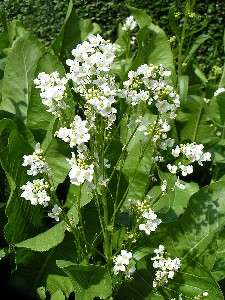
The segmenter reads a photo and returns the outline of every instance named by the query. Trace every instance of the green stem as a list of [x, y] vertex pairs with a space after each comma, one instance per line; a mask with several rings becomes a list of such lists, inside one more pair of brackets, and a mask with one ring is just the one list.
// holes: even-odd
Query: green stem
[[81, 202], [80, 204], [81, 198], [81, 186], [79, 186], [78, 201], [78, 214], [81, 230], [82, 235], [83, 237], [84, 245], [86, 256], [85, 256], [87, 261], [89, 260], [88, 256], [86, 236], [85, 237], [84, 226], [83, 219], [81, 209]]
[[183, 46], [185, 38], [187, 23], [189, 15], [189, 4], [187, 0], [185, 8], [184, 22], [183, 24], [181, 38], [179, 43], [178, 56], [178, 75], [181, 76], [183, 72], [182, 67], [182, 62], [183, 62], [182, 58]]

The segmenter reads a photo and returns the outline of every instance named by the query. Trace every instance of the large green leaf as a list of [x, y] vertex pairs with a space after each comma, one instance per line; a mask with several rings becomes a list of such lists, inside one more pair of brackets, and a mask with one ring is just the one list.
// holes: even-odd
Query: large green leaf
[[[185, 190], [183, 190], [176, 188], [172, 191], [168, 190], [166, 194], [163, 196], [153, 205], [152, 209], [157, 212], [160, 213], [164, 222], [170, 222], [174, 221], [182, 214], [183, 214], [186, 208], [191, 195], [198, 191], [198, 185], [194, 183], [186, 183], [185, 186], [186, 186]], [[149, 195], [154, 196], [155, 198], [162, 192], [160, 187], [154, 187], [151, 191], [150, 189]], [[154, 194], [156, 189], [158, 193]]]
[[34, 73], [36, 68], [37, 62], [40, 57], [42, 53], [41, 48], [37, 46], [37, 44], [31, 41], [24, 38], [18, 38], [14, 43], [11, 51], [8, 57], [7, 62], [5, 68], [4, 76], [2, 88], [2, 103], [1, 101], [0, 109], [13, 113], [25, 123], [27, 122], [27, 111], [30, 99], [30, 93], [33, 82]]
[[223, 229], [220, 234], [217, 241], [217, 246], [218, 246], [216, 254], [216, 260], [212, 270], [212, 274], [215, 280], [217, 281], [221, 280], [225, 278], [225, 239], [225, 229]]
[[[16, 128], [14, 128], [9, 135], [6, 145], [1, 145], [0, 160], [10, 185], [10, 194], [6, 209], [6, 213], [8, 218], [8, 222], [5, 227], [5, 238], [10, 243], [15, 243], [36, 235], [42, 230], [42, 222], [43, 210], [38, 206], [32, 206], [29, 201], [24, 200], [20, 196], [21, 192], [20, 187], [28, 180], [28, 176], [26, 173], [26, 168], [22, 167], [23, 159], [23, 155], [26, 154], [31, 153], [32, 149], [30, 146], [18, 132]], [[10, 125], [9, 120], [2, 120], [0, 124], [5, 126]]]
[[[166, 224], [161, 224], [158, 231], [158, 238], [163, 245], [167, 248], [168, 252], [173, 253], [181, 259], [184, 265], [189, 256], [202, 263], [204, 263], [204, 258], [209, 255], [214, 256], [216, 255], [216, 245], [214, 242], [220, 232], [225, 224], [224, 214], [225, 212], [225, 202], [224, 204], [225, 188], [224, 181], [219, 181], [201, 189], [190, 198], [189, 204], [182, 217], [175, 222]], [[211, 268], [211, 265], [204, 265], [208, 268]]]
[[138, 54], [131, 67], [131, 69], [135, 69], [139, 67], [139, 65], [144, 63], [149, 64], [158, 65], [162, 64], [166, 68], [173, 69], [173, 56], [168, 39], [164, 31], [156, 25], [152, 24], [148, 27], [147, 25], [140, 29], [137, 35], [138, 49]]
[[63, 260], [57, 261], [57, 265], [69, 276], [74, 288], [75, 294], [77, 300], [90, 300], [96, 297], [100, 297], [102, 299], [107, 299], [111, 295], [112, 289], [111, 278], [108, 271], [105, 267], [92, 265], [87, 266], [81, 265], [77, 265], [73, 263]]
[[128, 299], [137, 300], [164, 300], [179, 299], [179, 295], [182, 295], [182, 299], [186, 300], [190, 299], [194, 299], [194, 297], [202, 294], [207, 291], [209, 296], [207, 298], [212, 300], [217, 299], [223, 299], [222, 293], [217, 283], [212, 278], [210, 275], [201, 264], [189, 258], [189, 265], [175, 274], [174, 278], [168, 280], [168, 283], [157, 289], [153, 289], [153, 279], [154, 279], [156, 270], [152, 266], [151, 256], [149, 255], [150, 249], [153, 253], [153, 249], [149, 248], [149, 250], [143, 248], [143, 256], [139, 254], [136, 258], [142, 258], [137, 263], [137, 271], [133, 274], [134, 280], [123, 284], [114, 300], [130, 300]]
[[[143, 143], [143, 132], [137, 131], [137, 123], [133, 122], [128, 128], [128, 131], [127, 131], [125, 122], [123, 128], [121, 128], [121, 139], [125, 145], [128, 143], [127, 148], [127, 155], [124, 162], [123, 166], [122, 171], [125, 175], [129, 181], [129, 191], [127, 196], [128, 200], [130, 198], [134, 200], [140, 200], [144, 197], [149, 184], [149, 176], [152, 164], [151, 160], [153, 153], [153, 146], [147, 144], [148, 142]], [[153, 123], [156, 117], [146, 114], [143, 120], [147, 123]], [[134, 113], [134, 120], [139, 116]]]
[[68, 7], [67, 14], [63, 25], [59, 34], [52, 44], [51, 47], [56, 55], [61, 57], [65, 59], [68, 55], [70, 55], [71, 50], [76, 47], [76, 45], [82, 42], [81, 33], [81, 31], [78, 18], [74, 10], [73, 9], [73, 2], [74, 1], [70, 0]]
[[137, 22], [140, 28], [141, 28], [147, 25], [148, 27], [151, 23], [151, 17], [142, 10], [136, 8], [128, 5], [127, 6], [131, 14], [133, 15]]
[[52, 294], [51, 300], [65, 300], [65, 296], [61, 290], [56, 291], [53, 295]]
[[151, 168], [152, 149], [151, 151], [151, 149], [147, 151], [145, 155], [142, 157], [143, 146], [139, 141], [129, 152], [125, 161], [123, 169], [123, 173], [128, 177], [129, 181], [129, 191], [127, 196], [128, 200], [130, 198], [134, 200], [138, 200], [143, 199], [147, 190], [147, 189], [149, 182], [149, 176]]
[[59, 222], [61, 223], [57, 224], [51, 228], [44, 232], [34, 237], [16, 244], [16, 248], [17, 247], [30, 249], [36, 251], [46, 251], [54, 247], [63, 241], [65, 233], [66, 228], [66, 224], [63, 222]]
[[45, 287], [48, 292], [52, 295], [58, 290], [60, 290], [68, 297], [73, 290], [72, 284], [70, 280], [60, 268], [56, 265], [56, 261], [62, 258], [69, 261], [76, 262], [77, 260], [76, 253], [76, 249], [73, 236], [71, 233], [67, 233], [62, 243], [53, 248], [48, 251], [42, 252], [38, 252], [23, 248], [16, 249], [15, 258], [16, 266], [16, 270], [13, 274], [13, 277], [23, 282], [30, 288], [34, 290], [41, 287]]
[[177, 125], [177, 130], [181, 140], [182, 141], [188, 140], [192, 142], [199, 142], [201, 143], [208, 140], [210, 137], [214, 136], [214, 129], [210, 126], [211, 122], [210, 118], [204, 109], [200, 98], [196, 96], [195, 98], [189, 99], [185, 102], [181, 110], [178, 114], [176, 119]]

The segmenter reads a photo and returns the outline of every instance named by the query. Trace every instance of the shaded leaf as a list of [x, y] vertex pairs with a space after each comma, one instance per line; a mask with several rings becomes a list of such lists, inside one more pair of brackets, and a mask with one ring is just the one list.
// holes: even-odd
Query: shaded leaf
[[15, 257], [16, 261], [17, 268], [13, 275], [14, 278], [26, 283], [29, 288], [36, 290], [37, 288], [46, 287], [46, 291], [49, 291], [52, 296], [57, 290], [61, 290], [68, 298], [73, 289], [72, 285], [69, 279], [61, 269], [56, 265], [56, 261], [63, 258], [70, 261], [77, 261], [76, 249], [74, 241], [74, 237], [70, 233], [66, 233], [65, 237], [62, 243], [53, 248], [48, 251], [42, 252], [38, 252], [23, 248], [16, 249]]
[[[23, 155], [33, 152], [30, 146], [23, 138], [18, 132], [17, 129], [14, 129], [9, 136], [7, 145], [1, 148], [0, 157], [1, 163], [9, 181], [11, 190], [6, 209], [6, 214], [8, 218], [8, 222], [5, 227], [5, 236], [6, 240], [10, 243], [16, 243], [36, 235], [42, 230], [42, 213], [43, 215], [42, 209], [38, 206], [34, 206], [30, 204], [30, 202], [25, 200], [20, 197], [21, 193], [20, 187], [28, 180], [28, 176], [26, 173], [26, 168], [22, 167], [23, 159]], [[4, 119], [1, 123], [4, 122], [7, 124]]]
[[104, 267], [91, 265], [87, 266], [81, 265], [77, 265], [67, 261], [59, 260], [56, 264], [69, 276], [74, 288], [75, 294], [77, 300], [90, 300], [95, 298], [93, 297], [99, 297], [102, 299], [106, 299], [110, 296], [112, 291], [111, 280], [108, 270]]

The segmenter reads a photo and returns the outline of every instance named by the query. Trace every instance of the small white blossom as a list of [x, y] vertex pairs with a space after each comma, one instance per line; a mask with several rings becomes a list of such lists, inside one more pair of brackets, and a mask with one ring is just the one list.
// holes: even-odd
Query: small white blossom
[[222, 93], [225, 92], [225, 88], [219, 88], [214, 92], [214, 96], [217, 96]]
[[191, 165], [184, 165], [180, 164], [179, 167], [180, 171], [181, 169], [182, 176], [186, 176], [192, 173], [193, 173], [193, 166]]
[[161, 190], [164, 192], [167, 188], [167, 180], [163, 180], [163, 185], [162, 183]]
[[135, 268], [129, 268], [128, 266], [132, 257], [132, 253], [125, 250], [121, 250], [121, 251], [120, 255], [118, 255], [114, 258], [114, 262], [115, 264], [113, 270], [114, 268], [114, 274], [116, 274], [116, 275], [120, 272], [124, 272], [126, 278], [130, 278], [131, 274], [135, 271]]
[[167, 164], [167, 167], [170, 173], [175, 174], [176, 174], [178, 167], [175, 165]]
[[184, 184], [180, 183], [179, 178], [178, 176], [176, 183], [175, 181], [175, 187], [176, 187], [182, 190], [186, 190], [184, 189], [186, 188]]
[[125, 21], [124, 25], [122, 26], [122, 30], [125, 31], [131, 31], [137, 26], [137, 22], [135, 20], [133, 16], [129, 16]]
[[51, 218], [56, 219], [54, 220], [58, 222], [59, 220], [59, 214], [60, 214], [62, 210], [56, 203], [52, 209], [51, 213], [48, 213], [48, 216]]

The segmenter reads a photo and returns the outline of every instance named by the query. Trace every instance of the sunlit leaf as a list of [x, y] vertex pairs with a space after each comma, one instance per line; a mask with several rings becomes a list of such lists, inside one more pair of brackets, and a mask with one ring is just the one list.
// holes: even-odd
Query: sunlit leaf
[[14, 114], [19, 118], [25, 123], [27, 122], [27, 112], [30, 99], [30, 93], [33, 82], [33, 78], [37, 63], [37, 62], [41, 55], [42, 51], [35, 43], [30, 40], [27, 40], [23, 38], [18, 38], [14, 43], [11, 51], [8, 57], [7, 62], [5, 68], [4, 76], [2, 88], [2, 100], [1, 104], [0, 109], [5, 110]]

